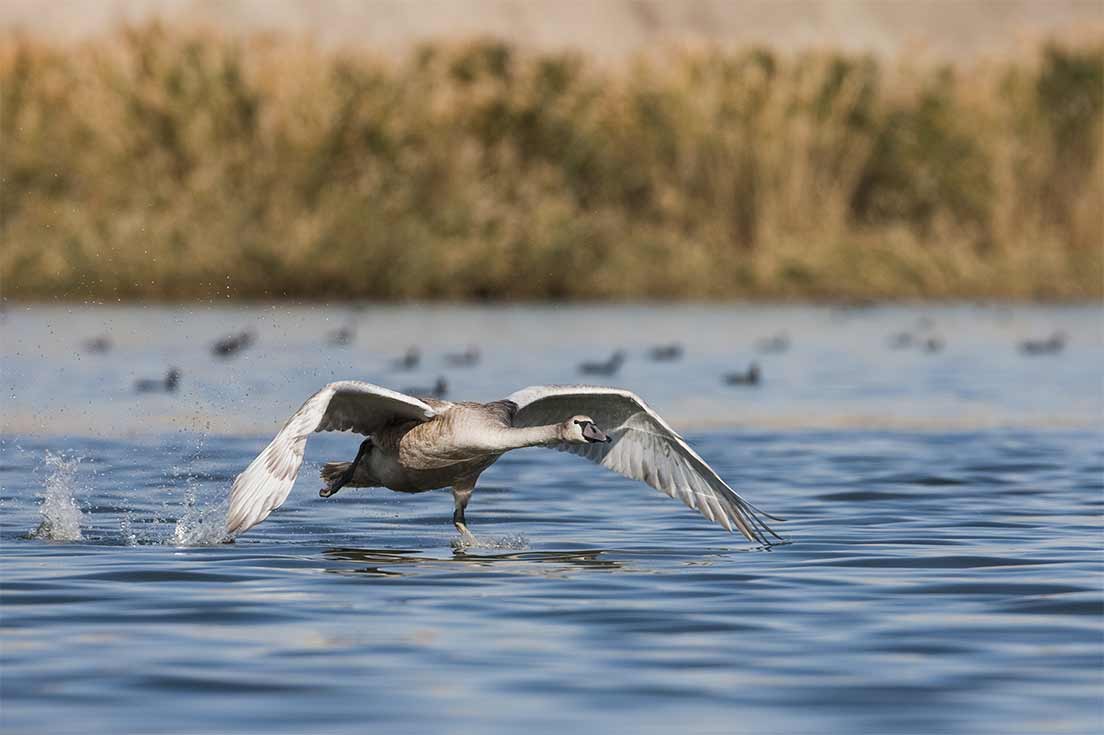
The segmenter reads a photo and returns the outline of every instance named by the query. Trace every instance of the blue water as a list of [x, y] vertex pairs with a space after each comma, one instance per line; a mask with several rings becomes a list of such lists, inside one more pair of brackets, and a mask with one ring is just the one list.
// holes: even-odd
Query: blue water
[[[10, 733], [560, 732], [977, 733], [1096, 733], [1104, 728], [1104, 358], [1098, 309], [913, 308], [841, 313], [820, 309], [666, 308], [291, 310], [53, 309], [9, 309], [3, 320], [4, 427], [0, 459], [0, 727]], [[615, 345], [630, 350], [623, 374], [605, 382], [629, 385], [677, 421], [703, 457], [752, 502], [789, 520], [777, 527], [791, 543], [758, 549], [663, 495], [569, 456], [537, 449], [511, 453], [485, 474], [467, 512], [480, 547], [456, 549], [449, 494], [348, 490], [326, 500], [317, 497], [319, 463], [353, 457], [356, 437], [318, 434], [308, 445], [305, 469], [286, 505], [232, 545], [217, 544], [227, 485], [309, 393], [333, 374], [403, 387], [447, 374], [457, 397], [494, 398], [527, 383], [578, 380], [572, 366]], [[258, 328], [257, 347], [227, 363], [207, 354], [208, 342], [243, 325]], [[938, 354], [888, 350], [885, 337], [899, 328], [939, 331], [947, 346]], [[175, 396], [137, 397], [129, 385], [176, 363], [185, 376]], [[1063, 354], [1028, 358], [1015, 351], [1016, 340], [1060, 328], [1071, 337]], [[425, 367], [396, 375], [385, 367], [414, 333], [394, 325], [421, 325]], [[471, 342], [484, 348], [484, 364], [466, 371], [443, 368], [439, 353]], [[687, 350], [682, 362], [647, 363], [642, 347], [680, 333]], [[766, 379], [758, 389], [722, 386], [719, 373], [759, 360]], [[357, 323], [357, 342], [346, 348], [326, 348], [316, 336], [344, 320]], [[793, 346], [780, 356], [755, 353], [754, 338], [785, 330]], [[106, 355], [81, 353], [80, 340], [101, 331], [116, 337]]]

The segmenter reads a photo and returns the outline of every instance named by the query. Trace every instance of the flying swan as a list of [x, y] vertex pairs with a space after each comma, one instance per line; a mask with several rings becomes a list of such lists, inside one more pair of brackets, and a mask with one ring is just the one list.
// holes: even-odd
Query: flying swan
[[759, 516], [780, 520], [744, 501], [665, 421], [632, 392], [622, 389], [586, 386], [534, 386], [519, 391], [502, 400], [484, 404], [417, 398], [361, 381], [334, 381], [309, 398], [234, 482], [230, 492], [227, 532], [234, 537], [257, 525], [285, 501], [298, 475], [309, 433], [325, 431], [351, 431], [366, 436], [352, 462], [329, 462], [320, 473], [326, 484], [318, 494], [327, 498], [345, 487], [385, 487], [398, 492], [419, 492], [451, 486], [455, 504], [453, 523], [465, 539], [472, 539], [463, 515], [480, 474], [508, 450], [541, 445], [579, 455], [631, 479], [639, 480], [679, 500], [730, 531], [739, 530], [748, 540], [767, 545], [780, 538]]

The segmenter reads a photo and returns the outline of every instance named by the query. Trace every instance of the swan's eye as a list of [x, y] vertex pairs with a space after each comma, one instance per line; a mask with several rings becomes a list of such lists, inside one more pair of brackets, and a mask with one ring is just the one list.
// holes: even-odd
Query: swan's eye
[[591, 422], [584, 421], [580, 420], [575, 420], [574, 423], [582, 428], [586, 428], [587, 425], [591, 423]]

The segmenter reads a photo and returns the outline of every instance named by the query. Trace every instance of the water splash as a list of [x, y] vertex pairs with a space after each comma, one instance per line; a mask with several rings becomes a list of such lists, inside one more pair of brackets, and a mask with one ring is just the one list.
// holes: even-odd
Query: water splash
[[478, 550], [492, 550], [521, 551], [529, 548], [528, 538], [523, 533], [499, 537], [478, 537], [469, 535], [453, 539], [450, 543], [451, 547], [457, 551]]
[[[75, 497], [82, 488], [77, 483], [77, 472], [83, 458], [62, 452], [46, 451], [44, 460], [45, 476], [44, 491], [39, 506], [40, 524], [25, 538], [59, 542], [77, 542], [129, 546], [157, 545], [192, 546], [216, 545], [226, 540], [225, 524], [228, 504], [223, 490], [204, 492], [200, 479], [193, 474], [184, 475], [186, 468], [172, 468], [172, 483], [165, 489], [160, 511], [150, 515], [133, 501], [113, 504], [113, 508], [96, 507], [82, 510]], [[173, 486], [184, 491], [183, 504], [178, 496], [173, 502]]]
[[127, 546], [135, 546], [139, 545], [139, 541], [137, 533], [133, 529], [132, 513], [129, 509], [123, 512], [120, 521], [120, 532], [123, 544]]
[[81, 460], [79, 457], [68, 457], [48, 451], [45, 454], [45, 466], [49, 471], [45, 485], [45, 492], [39, 510], [42, 520], [30, 537], [44, 540], [61, 541], [82, 541], [81, 523], [85, 517], [74, 497], [76, 472]]
[[211, 504], [200, 503], [195, 478], [189, 478], [185, 486], [185, 497], [184, 512], [176, 522], [173, 535], [166, 543], [178, 546], [200, 546], [220, 544], [226, 540], [226, 521], [228, 510], [228, 503], [225, 499]]

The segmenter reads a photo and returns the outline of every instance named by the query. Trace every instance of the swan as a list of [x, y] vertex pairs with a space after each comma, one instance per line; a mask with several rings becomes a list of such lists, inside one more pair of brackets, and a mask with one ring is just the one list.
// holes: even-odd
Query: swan
[[230, 491], [227, 532], [231, 538], [257, 525], [286, 500], [302, 465], [307, 437], [314, 431], [351, 431], [366, 436], [352, 462], [328, 462], [320, 473], [327, 484], [318, 493], [328, 498], [344, 487], [385, 487], [398, 492], [420, 492], [450, 486], [454, 500], [453, 523], [466, 541], [473, 541], [464, 513], [480, 474], [508, 450], [539, 445], [576, 454], [627, 477], [641, 481], [698, 510], [703, 516], [764, 546], [780, 538], [759, 516], [781, 521], [746, 502], [645, 402], [629, 390], [588, 386], [532, 386], [516, 392], [503, 400], [483, 404], [417, 398], [362, 381], [339, 381], [325, 386], [302, 405], [264, 450], [235, 478]]

